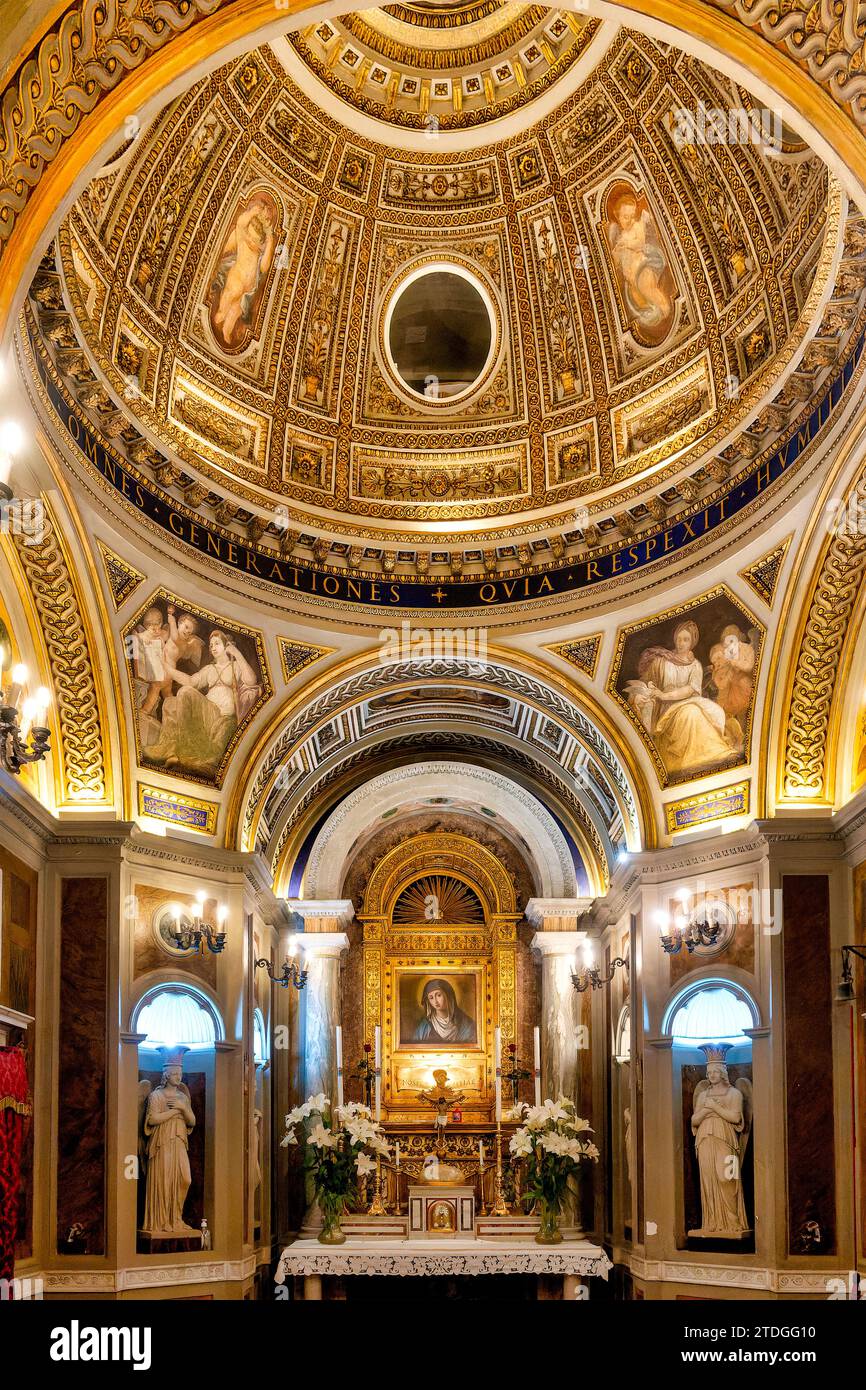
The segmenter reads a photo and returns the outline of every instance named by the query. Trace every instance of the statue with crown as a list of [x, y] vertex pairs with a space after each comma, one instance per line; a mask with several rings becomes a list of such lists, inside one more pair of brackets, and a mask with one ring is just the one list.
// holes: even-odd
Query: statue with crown
[[746, 1077], [739, 1077], [734, 1085], [729, 1079], [726, 1056], [731, 1044], [708, 1044], [701, 1045], [707, 1059], [706, 1076], [696, 1087], [691, 1125], [694, 1136], [700, 1176], [701, 1226], [688, 1232], [690, 1237], [740, 1241], [751, 1233], [744, 1202], [742, 1168], [752, 1124], [752, 1085]]

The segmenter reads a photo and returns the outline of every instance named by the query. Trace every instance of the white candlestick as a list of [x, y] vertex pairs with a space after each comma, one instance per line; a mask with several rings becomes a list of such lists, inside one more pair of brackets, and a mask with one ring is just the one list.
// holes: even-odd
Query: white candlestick
[[375, 1028], [375, 1042], [374, 1051], [375, 1073], [375, 1118], [377, 1122], [381, 1122], [381, 1028], [377, 1025]]
[[485, 1161], [483, 1140], [479, 1138], [479, 1168], [483, 1170]]
[[335, 1030], [336, 1040], [336, 1072], [337, 1094], [337, 1103], [338, 1107], [342, 1107], [344, 1102], [343, 1097], [343, 1059], [342, 1036], [342, 1028], [338, 1025]]
[[540, 1031], [539, 1027], [535, 1027], [533, 1031], [534, 1049], [534, 1095], [536, 1108], [541, 1105], [541, 1065], [540, 1042]]
[[395, 1143], [395, 1165], [398, 1170], [400, 1167], [400, 1144], [398, 1139]]
[[500, 1124], [502, 1115], [501, 1068], [501, 1030], [498, 1026], [495, 1030], [495, 1121]]

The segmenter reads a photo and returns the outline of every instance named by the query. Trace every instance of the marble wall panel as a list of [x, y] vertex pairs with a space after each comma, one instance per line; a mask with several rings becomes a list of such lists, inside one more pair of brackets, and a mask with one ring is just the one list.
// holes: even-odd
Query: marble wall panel
[[782, 881], [784, 922], [782, 937], [784, 968], [788, 1244], [789, 1254], [831, 1254], [836, 1252], [835, 1161], [833, 1093], [832, 1013], [834, 988], [830, 939], [829, 881], [826, 875], [785, 875]]
[[57, 1249], [63, 1254], [69, 1232], [74, 1225], [83, 1227], [87, 1254], [101, 1255], [106, 1251], [105, 1188], [106, 1180], [107, 946], [108, 879], [96, 877], [64, 878], [61, 887], [60, 958], [62, 965], [60, 985], [57, 1183]]

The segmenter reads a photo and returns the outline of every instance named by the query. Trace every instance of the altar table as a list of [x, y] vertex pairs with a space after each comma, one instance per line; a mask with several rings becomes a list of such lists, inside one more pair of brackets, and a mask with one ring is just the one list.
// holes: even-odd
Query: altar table
[[314, 1239], [299, 1239], [283, 1250], [275, 1276], [277, 1285], [294, 1276], [304, 1277], [304, 1299], [322, 1299], [322, 1276], [439, 1276], [509, 1274], [563, 1276], [563, 1298], [576, 1299], [582, 1276], [606, 1278], [613, 1265], [601, 1248], [585, 1240], [566, 1241], [556, 1246], [542, 1246], [528, 1240], [447, 1238], [435, 1243], [428, 1238], [388, 1239], [379, 1237], [371, 1239], [349, 1237], [343, 1246], [326, 1247]]

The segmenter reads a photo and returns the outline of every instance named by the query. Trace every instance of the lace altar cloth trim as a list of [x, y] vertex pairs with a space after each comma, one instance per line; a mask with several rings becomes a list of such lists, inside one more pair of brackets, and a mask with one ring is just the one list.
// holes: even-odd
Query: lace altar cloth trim
[[588, 1245], [563, 1246], [547, 1249], [522, 1244], [518, 1247], [497, 1240], [495, 1249], [491, 1245], [475, 1250], [465, 1248], [446, 1250], [439, 1245], [428, 1251], [401, 1241], [402, 1248], [379, 1252], [371, 1249], [327, 1249], [312, 1242], [299, 1242], [283, 1250], [275, 1278], [276, 1283], [281, 1284], [290, 1276], [320, 1275], [403, 1276], [432, 1276], [516, 1274], [582, 1275], [607, 1279], [612, 1263], [599, 1247]]

